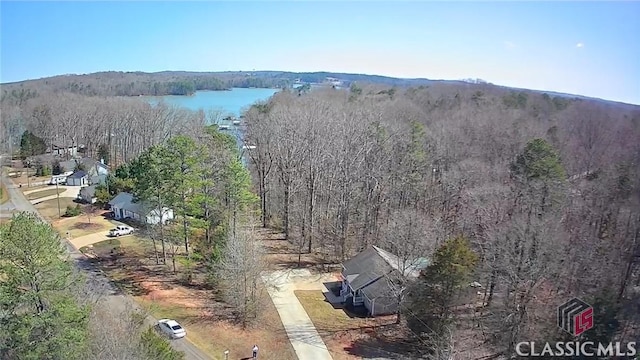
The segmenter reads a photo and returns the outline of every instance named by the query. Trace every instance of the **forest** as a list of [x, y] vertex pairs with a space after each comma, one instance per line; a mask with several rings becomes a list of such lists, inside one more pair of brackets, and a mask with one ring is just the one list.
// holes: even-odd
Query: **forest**
[[356, 81], [381, 84], [392, 86], [415, 86], [431, 84], [437, 82], [425, 79], [402, 79], [373, 75], [333, 73], [327, 72], [303, 73], [268, 71], [246, 72], [191, 72], [169, 71], [153, 73], [135, 72], [119, 72], [112, 71], [78, 75], [63, 75], [14, 83], [2, 84], [2, 98], [16, 98], [27, 99], [36, 95], [36, 91], [59, 92], [66, 92], [88, 96], [138, 96], [191, 95], [200, 90], [228, 90], [232, 88], [288, 88], [297, 80], [307, 83], [322, 83], [328, 77], [339, 78], [347, 86]]
[[[472, 328], [503, 354], [513, 354], [515, 344], [526, 339], [556, 340], [560, 337], [555, 324], [555, 307], [574, 295], [588, 300], [603, 313], [595, 319], [599, 341], [630, 341], [638, 336], [640, 296], [640, 111], [638, 107], [498, 89], [484, 83], [465, 90], [455, 86], [437, 86], [389, 91], [382, 88], [361, 89], [352, 87], [349, 92], [326, 91], [300, 96], [279, 92], [271, 102], [251, 108], [245, 116], [248, 122], [247, 141], [257, 148], [249, 153], [261, 205], [263, 226], [280, 227], [301, 252], [320, 251], [330, 262], [341, 261], [373, 243], [407, 259], [420, 255], [431, 257], [449, 240], [463, 237], [479, 260], [470, 262], [467, 281], [476, 281], [483, 285], [481, 304]], [[418, 317], [421, 325], [440, 333], [428, 337], [438, 344], [456, 329], [456, 314], [451, 307], [453, 293], [424, 295], [432, 285], [426, 271], [418, 282], [410, 286], [404, 301], [409, 319]], [[456, 284], [455, 279], [445, 279], [444, 284]], [[437, 295], [446, 299], [427, 301]]]
[[[471, 337], [471, 344], [507, 357], [513, 355], [519, 341], [556, 341], [566, 337], [556, 326], [556, 306], [571, 298], [580, 297], [596, 308], [594, 331], [584, 335], [588, 341], [632, 341], [639, 337], [640, 318], [640, 107], [503, 88], [487, 84], [438, 83], [408, 87], [353, 82], [348, 90], [323, 89], [306, 92], [281, 91], [264, 103], [254, 105], [245, 114], [250, 179], [244, 179], [235, 158], [215, 129], [202, 130], [220, 114], [214, 111], [193, 112], [160, 104], [156, 107], [135, 98], [113, 97], [117, 81], [96, 81], [104, 89], [91, 94], [56, 86], [52, 84], [3, 94], [1, 136], [5, 150], [13, 149], [25, 130], [49, 143], [62, 140], [84, 145], [87, 156], [96, 156], [99, 146], [107, 147], [111, 165], [154, 163], [159, 169], [182, 159], [186, 173], [170, 172], [171, 182], [154, 172], [136, 175], [132, 190], [144, 198], [172, 202], [181, 213], [208, 220], [199, 225], [205, 232], [203, 245], [215, 243], [220, 216], [206, 213], [208, 200], [223, 199], [214, 209], [224, 212], [226, 235], [240, 205], [256, 202], [259, 225], [282, 231], [300, 254], [316, 253], [328, 264], [341, 262], [373, 244], [406, 259], [422, 256], [433, 261], [415, 282], [401, 284], [398, 299], [402, 310], [398, 318], [422, 355], [444, 356]], [[456, 305], [468, 282], [480, 283], [473, 311], [463, 310]], [[206, 246], [209, 261], [217, 261], [221, 250], [237, 260], [246, 247], [220, 249]], [[175, 233], [189, 251], [190, 232]], [[166, 190], [161, 185], [177, 181], [183, 185]], [[255, 192], [255, 200], [244, 191], [246, 185]], [[148, 86], [135, 82], [133, 88]]]

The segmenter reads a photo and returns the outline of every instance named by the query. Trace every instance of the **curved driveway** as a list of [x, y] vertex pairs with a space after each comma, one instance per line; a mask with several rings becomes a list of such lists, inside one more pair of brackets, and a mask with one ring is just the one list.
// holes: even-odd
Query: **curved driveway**
[[[80, 192], [81, 186], [59, 186], [60, 189], [65, 190], [59, 194], [60, 198], [77, 198]], [[51, 195], [35, 199], [30, 200], [31, 203], [34, 204], [49, 200], [56, 199], [59, 195]], [[47, 190], [49, 189], [37, 189], [30, 191], [25, 191], [24, 194], [27, 195], [41, 191]], [[50, 188], [55, 189], [55, 185]]]

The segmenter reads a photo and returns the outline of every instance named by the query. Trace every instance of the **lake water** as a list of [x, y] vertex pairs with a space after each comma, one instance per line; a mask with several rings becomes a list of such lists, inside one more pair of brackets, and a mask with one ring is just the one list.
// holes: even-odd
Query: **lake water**
[[157, 103], [161, 98], [168, 104], [180, 106], [194, 111], [216, 109], [222, 110], [227, 115], [232, 115], [239, 117], [242, 111], [255, 103], [259, 101], [265, 101], [281, 89], [247, 88], [234, 88], [229, 91], [197, 91], [194, 95], [188, 96], [171, 96], [149, 97], [150, 103]]
[[[197, 91], [194, 95], [188, 96], [171, 96], [147, 97], [148, 101], [152, 104], [159, 102], [162, 98], [167, 104], [183, 107], [195, 111], [202, 110], [206, 111], [211, 109], [222, 110], [225, 116], [232, 115], [238, 118], [243, 110], [260, 101], [266, 101], [281, 89], [247, 88], [234, 88], [229, 91]], [[242, 127], [234, 125], [226, 121], [221, 121], [219, 125], [227, 125], [223, 131], [234, 136], [239, 149], [241, 152], [242, 161], [246, 167], [247, 161], [243, 149], [244, 145]]]

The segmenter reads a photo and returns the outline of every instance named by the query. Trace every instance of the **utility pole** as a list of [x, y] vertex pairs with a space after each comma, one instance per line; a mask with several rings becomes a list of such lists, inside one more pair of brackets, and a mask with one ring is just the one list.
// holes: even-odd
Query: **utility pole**
[[59, 199], [58, 182], [57, 180], [55, 181], [56, 185], [57, 201], [58, 210], [59, 218], [61, 218], [60, 202]]

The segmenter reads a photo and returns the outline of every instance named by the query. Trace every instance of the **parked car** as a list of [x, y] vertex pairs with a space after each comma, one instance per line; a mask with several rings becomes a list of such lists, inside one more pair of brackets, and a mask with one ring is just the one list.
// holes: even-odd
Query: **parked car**
[[109, 232], [109, 236], [116, 237], [130, 234], [134, 232], [134, 229], [131, 227], [123, 225], [120, 225], [115, 228], [110, 230]]
[[158, 321], [159, 329], [168, 336], [173, 339], [182, 338], [186, 336], [186, 331], [177, 321], [169, 319], [162, 319]]

